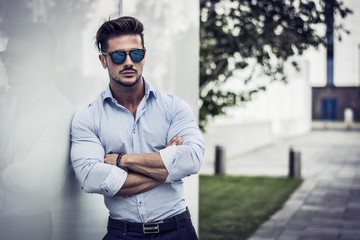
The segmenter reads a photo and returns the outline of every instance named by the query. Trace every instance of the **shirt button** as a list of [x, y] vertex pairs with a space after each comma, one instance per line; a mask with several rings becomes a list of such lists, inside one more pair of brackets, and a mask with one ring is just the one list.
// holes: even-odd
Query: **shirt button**
[[136, 132], [134, 128], [132, 132], [133, 132], [133, 134], [135, 134], [135, 133]]

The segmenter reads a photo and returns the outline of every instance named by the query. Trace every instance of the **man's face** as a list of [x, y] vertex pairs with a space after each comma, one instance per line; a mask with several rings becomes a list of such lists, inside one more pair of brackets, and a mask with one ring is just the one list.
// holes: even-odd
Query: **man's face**
[[[135, 62], [127, 55], [124, 62], [120, 64], [114, 63], [109, 55], [100, 55], [99, 57], [102, 64], [104, 68], [108, 68], [111, 83], [112, 82], [117, 83], [123, 86], [131, 87], [138, 83], [142, 76], [143, 66], [145, 62], [145, 58], [139, 62]], [[108, 48], [107, 52], [109, 53], [120, 50], [128, 52], [135, 49], [142, 49], [141, 38], [139, 35], [120, 35], [122, 36], [115, 37], [108, 40]]]

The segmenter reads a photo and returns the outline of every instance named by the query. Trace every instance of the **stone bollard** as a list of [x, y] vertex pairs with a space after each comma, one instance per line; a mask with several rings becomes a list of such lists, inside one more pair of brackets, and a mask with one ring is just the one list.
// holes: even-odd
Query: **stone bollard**
[[345, 125], [348, 130], [351, 129], [352, 125], [354, 121], [354, 114], [352, 109], [350, 108], [346, 108], [344, 111], [344, 121]]
[[294, 151], [293, 147], [290, 147], [289, 154], [289, 178], [301, 178], [301, 153], [299, 152]]
[[225, 151], [223, 147], [217, 145], [215, 149], [215, 175], [225, 175]]

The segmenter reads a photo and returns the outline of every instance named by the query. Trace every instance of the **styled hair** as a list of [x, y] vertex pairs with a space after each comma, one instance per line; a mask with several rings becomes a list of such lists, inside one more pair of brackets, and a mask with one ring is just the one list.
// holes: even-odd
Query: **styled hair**
[[143, 32], [144, 28], [142, 23], [137, 19], [133, 17], [128, 16], [124, 16], [116, 19], [105, 21], [100, 27], [97, 32], [96, 36], [96, 40], [95, 44], [100, 52], [105, 52], [108, 48], [108, 39], [122, 35], [134, 34], [135, 35], [140, 35], [141, 39], [142, 46], [144, 47], [144, 39]]

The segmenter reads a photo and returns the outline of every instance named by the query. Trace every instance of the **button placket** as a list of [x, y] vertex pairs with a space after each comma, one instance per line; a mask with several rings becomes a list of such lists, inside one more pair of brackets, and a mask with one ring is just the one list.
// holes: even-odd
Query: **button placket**
[[137, 206], [140, 218], [143, 220], [141, 221], [145, 221], [146, 217], [146, 214], [144, 201], [143, 194], [139, 194], [137, 197]]
[[135, 121], [133, 127], [132, 132], [131, 130], [132, 136], [133, 152], [134, 153], [140, 153], [139, 144], [139, 140], [138, 127], [138, 123], [139, 122]]

